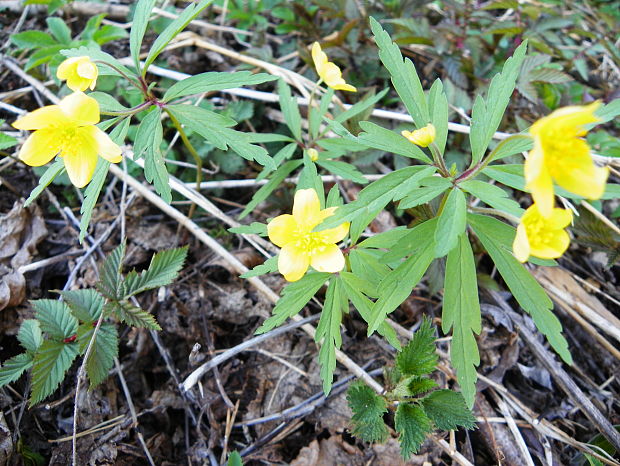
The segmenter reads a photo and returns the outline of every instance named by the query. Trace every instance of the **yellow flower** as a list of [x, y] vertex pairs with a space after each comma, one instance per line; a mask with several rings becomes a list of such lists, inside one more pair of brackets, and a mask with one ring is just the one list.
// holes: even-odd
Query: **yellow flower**
[[314, 42], [312, 49], [312, 56], [315, 67], [320, 79], [326, 83], [331, 89], [355, 92], [358, 90], [353, 86], [347, 83], [342, 77], [342, 73], [339, 67], [332, 62], [329, 62], [326, 54], [322, 50], [319, 42]]
[[528, 257], [532, 256], [544, 259], [553, 259], [561, 256], [569, 246], [570, 240], [568, 233], [564, 229], [572, 222], [572, 212], [566, 209], [552, 208], [551, 215], [544, 217], [535, 202], [525, 211], [517, 228], [517, 232], [513, 244], [513, 251], [516, 258], [521, 262], [527, 261]]
[[319, 158], [319, 154], [317, 150], [313, 148], [311, 148], [307, 150], [308, 155], [311, 161], [316, 162]]
[[433, 124], [429, 123], [429, 124], [422, 128], [415, 130], [412, 132], [406, 131], [402, 131], [401, 134], [411, 142], [419, 146], [424, 147], [428, 147], [435, 139], [436, 134], [436, 130]]
[[113, 163], [118, 163], [122, 160], [120, 147], [111, 140], [109, 136], [94, 125], [100, 121], [99, 105], [96, 100], [80, 92], [76, 92], [62, 99], [59, 104], [42, 107], [20, 118], [13, 123], [13, 127], [22, 130], [34, 130], [22, 146], [18, 157], [29, 166], [42, 166], [58, 155], [62, 157], [71, 182], [80, 189], [89, 183], [92, 178], [98, 155]]
[[65, 60], [60, 64], [57, 70], [57, 75], [58, 79], [67, 81], [67, 86], [73, 91], [84, 91], [89, 87], [92, 91], [95, 87], [98, 75], [98, 67], [86, 56], [80, 57], [72, 57]]
[[586, 106], [570, 106], [555, 111], [534, 123], [529, 132], [534, 138], [534, 147], [530, 152], [524, 167], [527, 188], [531, 191], [534, 201], [539, 207], [541, 213], [546, 216], [551, 215], [554, 201], [553, 181], [566, 190], [588, 199], [599, 199], [603, 194], [609, 171], [607, 167], [596, 167], [590, 154], [590, 147], [581, 137], [585, 135], [584, 125], [600, 121], [594, 114], [600, 103], [595, 102]]
[[349, 223], [344, 223], [335, 228], [317, 232], [311, 231], [328, 217], [334, 214], [336, 207], [321, 210], [317, 192], [313, 189], [303, 189], [297, 191], [295, 195], [292, 214], [281, 215], [273, 219], [267, 226], [269, 238], [273, 243], [282, 248], [278, 260], [278, 269], [287, 281], [293, 282], [302, 278], [310, 265], [319, 272], [335, 273], [343, 269], [345, 265], [343, 253], [336, 244], [347, 235], [349, 228]]

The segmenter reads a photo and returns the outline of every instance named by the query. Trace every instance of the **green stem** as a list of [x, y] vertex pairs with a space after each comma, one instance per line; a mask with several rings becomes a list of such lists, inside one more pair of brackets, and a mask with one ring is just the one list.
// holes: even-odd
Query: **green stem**
[[435, 164], [439, 169], [443, 177], [450, 177], [449, 171], [445, 164], [443, 157], [438, 148], [434, 142], [429, 145], [429, 149], [433, 157], [433, 160]]
[[201, 158], [189, 140], [185, 132], [180, 123], [173, 114], [169, 110], [164, 107], [164, 109], [170, 118], [174, 126], [179, 133], [182, 140], [184, 144], [194, 159], [197, 167], [196, 178], [196, 188], [198, 192], [200, 190], [200, 186], [202, 179], [202, 160]]
[[153, 105], [153, 101], [145, 101], [135, 107], [131, 108], [126, 111], [112, 112], [101, 112], [102, 115], [111, 116], [129, 116], [134, 115], [146, 109], [150, 106]]
[[118, 68], [116, 66], [102, 60], [94, 60], [94, 63], [99, 63], [109, 67], [110, 68], [114, 70], [119, 74], [129, 81], [132, 85], [142, 91], [142, 86], [136, 81], [130, 77], [125, 73]]
[[513, 215], [496, 209], [491, 208], [477, 207], [470, 206], [469, 209], [473, 212], [502, 217], [514, 224], [517, 225], [520, 223], [520, 219]]

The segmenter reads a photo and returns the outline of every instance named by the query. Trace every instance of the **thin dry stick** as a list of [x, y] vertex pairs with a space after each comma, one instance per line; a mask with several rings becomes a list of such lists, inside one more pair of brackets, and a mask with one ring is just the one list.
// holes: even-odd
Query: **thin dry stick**
[[56, 104], [61, 100], [47, 89], [40, 81], [28, 74], [20, 68], [21, 67], [10, 58], [1, 54], [0, 55], [0, 63], [4, 64], [11, 71], [16, 74], [43, 95], [50, 101], [55, 104]]

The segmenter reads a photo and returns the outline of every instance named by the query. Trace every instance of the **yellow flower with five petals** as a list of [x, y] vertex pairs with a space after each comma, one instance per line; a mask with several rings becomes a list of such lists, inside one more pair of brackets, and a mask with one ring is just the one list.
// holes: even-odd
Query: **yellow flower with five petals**
[[278, 216], [269, 222], [267, 226], [269, 238], [273, 243], [282, 248], [278, 258], [278, 269], [287, 281], [293, 282], [302, 278], [309, 266], [320, 272], [326, 272], [333, 273], [341, 271], [345, 265], [345, 260], [342, 252], [336, 244], [346, 237], [349, 230], [349, 223], [344, 223], [337, 227], [317, 232], [311, 231], [328, 217], [334, 214], [336, 207], [321, 210], [317, 192], [313, 189], [302, 189], [295, 192], [292, 215], [288, 214]]
[[415, 130], [411, 132], [407, 131], [402, 131], [401, 134], [411, 142], [421, 147], [427, 147], [434, 142], [436, 135], [436, 130], [433, 124], [429, 123], [429, 124], [422, 128]]
[[326, 85], [335, 90], [341, 90], [345, 91], [356, 92], [357, 90], [354, 86], [347, 84], [342, 77], [342, 73], [339, 67], [334, 63], [328, 61], [328, 57], [322, 50], [319, 42], [314, 42], [312, 49], [312, 57], [317, 72], [321, 80], [326, 83]]
[[597, 167], [593, 162], [588, 144], [581, 137], [585, 135], [584, 125], [600, 121], [594, 114], [601, 103], [595, 102], [585, 106], [571, 106], [559, 109], [534, 123], [528, 132], [534, 137], [534, 147], [530, 152], [524, 167], [526, 186], [531, 192], [534, 201], [539, 207], [541, 214], [545, 216], [551, 215], [554, 204], [553, 181], [566, 190], [588, 199], [599, 199], [603, 194], [609, 171], [607, 167]]
[[80, 92], [76, 92], [60, 100], [58, 105], [45, 106], [25, 115], [14, 122], [12, 126], [21, 130], [34, 130], [21, 147], [18, 158], [29, 166], [43, 166], [57, 155], [63, 158], [65, 167], [72, 183], [79, 188], [84, 187], [92, 178], [97, 162], [98, 155], [113, 163], [118, 163], [122, 159], [120, 147], [111, 140], [109, 136], [95, 125], [100, 119], [99, 105], [96, 100]]
[[61, 63], [57, 70], [57, 77], [58, 79], [67, 81], [67, 86], [73, 91], [84, 91], [89, 88], [94, 90], [98, 76], [98, 68], [86, 55], [79, 57], [72, 57], [68, 58]]
[[568, 233], [564, 229], [572, 222], [572, 212], [566, 209], [552, 208], [550, 216], [544, 216], [535, 202], [522, 215], [513, 244], [513, 251], [516, 258], [521, 262], [525, 262], [531, 256], [543, 259], [554, 259], [560, 257], [568, 248], [570, 241]]

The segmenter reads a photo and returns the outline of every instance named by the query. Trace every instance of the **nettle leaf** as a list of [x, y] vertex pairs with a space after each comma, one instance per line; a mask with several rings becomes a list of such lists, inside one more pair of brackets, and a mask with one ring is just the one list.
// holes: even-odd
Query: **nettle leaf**
[[24, 372], [32, 367], [34, 357], [27, 353], [21, 353], [5, 361], [0, 369], [0, 387], [3, 387], [10, 383], [14, 382], [19, 379]]
[[111, 310], [115, 313], [119, 320], [130, 326], [141, 328], [145, 328], [159, 331], [161, 328], [152, 314], [136, 306], [124, 302], [116, 303], [110, 303]]
[[41, 401], [53, 393], [64, 378], [66, 372], [70, 367], [78, 352], [78, 346], [75, 342], [67, 344], [51, 340], [45, 340], [35, 355], [32, 368], [32, 389], [29, 404], [30, 407]]
[[121, 293], [122, 277], [121, 273], [122, 263], [125, 253], [126, 245], [124, 242], [113, 250], [105, 259], [99, 270], [100, 281], [96, 285], [97, 289], [107, 298], [113, 300], [121, 299]]
[[428, 248], [417, 254], [411, 256], [395, 269], [386, 276], [380, 283], [378, 288], [381, 293], [373, 308], [373, 319], [369, 324], [368, 333], [369, 337], [383, 323], [388, 314], [394, 311], [406, 298], [410, 296], [412, 289], [416, 286], [423, 276], [433, 259], [433, 253], [432, 249]]
[[39, 183], [32, 191], [28, 198], [24, 204], [24, 207], [26, 207], [32, 203], [53, 181], [64, 169], [64, 163], [62, 159], [57, 159], [53, 164], [49, 166], [40, 178]]
[[64, 303], [59, 301], [47, 299], [31, 301], [35, 311], [35, 316], [40, 324], [41, 330], [49, 335], [53, 338], [63, 340], [73, 336], [76, 334], [78, 323], [77, 319], [72, 315], [68, 306]]
[[472, 165], [478, 163], [482, 158], [496, 130], [498, 129], [515, 87], [516, 81], [527, 50], [527, 41], [524, 41], [515, 51], [513, 55], [505, 63], [501, 73], [494, 76], [489, 87], [486, 100], [480, 95], [476, 98], [472, 111], [470, 142], [472, 150]]
[[438, 357], [436, 353], [434, 331], [436, 330], [432, 327], [430, 319], [425, 317], [420, 327], [414, 334], [411, 340], [396, 357], [396, 365], [402, 374], [407, 376], [411, 375], [418, 376], [429, 374], [433, 372], [436, 368]]
[[476, 367], [481, 363], [476, 340], [473, 333], [479, 334], [481, 330], [481, 314], [478, 293], [476, 269], [473, 253], [467, 234], [463, 233], [459, 238], [457, 246], [448, 255], [446, 264], [444, 298], [442, 317], [442, 331], [447, 334], [452, 327], [453, 335], [451, 350], [451, 362], [456, 371], [458, 381], [468, 406], [473, 406], [476, 393], [476, 384], [477, 376]]
[[481, 200], [485, 203], [494, 208], [511, 214], [520, 218], [524, 211], [520, 206], [519, 203], [510, 198], [507, 192], [500, 187], [478, 180], [469, 180], [459, 184], [463, 189]]
[[517, 302], [526, 312], [530, 314], [538, 330], [545, 335], [550, 344], [567, 364], [572, 364], [572, 357], [569, 351], [567, 342], [562, 333], [562, 326], [559, 320], [552, 312], [553, 304], [541, 286], [517, 259], [512, 255], [512, 244], [504, 242], [498, 242], [495, 233], [499, 228], [496, 223], [503, 223], [495, 218], [481, 215], [469, 214], [468, 219], [474, 231], [487, 251]]
[[437, 227], [435, 231], [435, 257], [443, 257], [456, 246], [459, 236], [465, 231], [466, 225], [467, 205], [465, 195], [459, 188], [455, 187], [449, 193], [438, 219]]
[[124, 299], [142, 292], [148, 290], [168, 285], [174, 281], [182, 267], [186, 258], [188, 250], [187, 246], [184, 247], [161, 251], [155, 254], [152, 258], [148, 269], [139, 274], [135, 271], [130, 272], [125, 278], [122, 287], [121, 293]]
[[402, 457], [406, 460], [413, 454], [416, 454], [425, 439], [427, 434], [432, 430], [430, 420], [422, 409], [415, 405], [407, 403], [400, 403], [397, 409], [395, 417], [395, 428], [399, 435], [399, 439]]
[[260, 73], [254, 74], [248, 71], [239, 71], [237, 72], [206, 72], [195, 75], [182, 80], [172, 85], [164, 94], [163, 101], [169, 101], [176, 98], [189, 95], [199, 94], [250, 85], [255, 85], [278, 79], [276, 76], [264, 73]]
[[403, 60], [403, 58], [398, 45], [393, 42], [389, 35], [374, 18], [370, 17], [370, 26], [375, 36], [375, 40], [379, 49], [379, 58], [390, 74], [392, 82], [396, 91], [402, 100], [418, 128], [422, 127], [429, 123], [430, 117], [425, 94], [414, 65], [409, 58]]
[[284, 117], [284, 120], [289, 129], [297, 141], [302, 141], [301, 130], [301, 117], [297, 100], [292, 96], [290, 87], [288, 85], [281, 77], [278, 81], [278, 90], [280, 106]]
[[[95, 341], [86, 364], [86, 370], [92, 389], [106, 379], [114, 363], [114, 358], [118, 357], [118, 335], [115, 325], [108, 323], [102, 323], [95, 337]], [[94, 327], [92, 325], [81, 325], [78, 330], [78, 336], [77, 340], [79, 345], [80, 354], [85, 354], [87, 348], [94, 334]]]
[[241, 275], [240, 274], [240, 278], [248, 278], [260, 276], [269, 273], [277, 272], [278, 268], [278, 256], [273, 256], [265, 261], [264, 263], [258, 265], [249, 271]]
[[292, 160], [285, 163], [275, 171], [271, 177], [271, 179], [254, 194], [251, 200], [239, 216], [240, 219], [245, 217], [256, 208], [258, 204], [266, 199], [284, 180], [291, 173], [296, 169], [303, 164], [303, 160]]
[[83, 322], [92, 324], [94, 322], [98, 320], [104, 307], [105, 301], [102, 295], [93, 289], [80, 289], [82, 290], [62, 291], [61, 295], [73, 313], [73, 315]]
[[161, 109], [157, 108], [146, 115], [140, 124], [136, 133], [134, 145], [135, 155], [137, 158], [144, 152], [144, 171], [145, 177], [148, 182], [153, 184], [157, 192], [165, 202], [170, 203], [172, 199], [171, 189], [169, 183], [169, 176], [160, 146], [163, 139], [163, 127], [160, 119], [161, 115]]
[[358, 135], [357, 140], [359, 143], [372, 148], [392, 153], [419, 160], [429, 164], [432, 162], [425, 153], [417, 146], [413, 144], [400, 134], [388, 129], [367, 121], [363, 121], [358, 124], [365, 131]]
[[430, 176], [435, 171], [435, 167], [419, 166], [412, 166], [397, 170], [374, 182], [367, 186], [358, 193], [358, 199], [337, 209], [334, 215], [327, 218], [316, 230], [322, 230], [336, 227], [345, 221], [350, 221], [360, 216], [374, 213], [383, 208], [391, 201], [400, 199], [405, 196], [413, 189], [417, 186], [420, 179]]
[[272, 312], [273, 315], [269, 318], [257, 329], [256, 334], [262, 334], [280, 325], [289, 318], [298, 313], [303, 308], [330, 277], [330, 273], [307, 273], [303, 278], [298, 281], [290, 283], [283, 288], [281, 295]]
[[236, 451], [232, 451], [228, 457], [227, 466], [243, 466], [243, 463], [241, 455]]
[[467, 406], [463, 397], [460, 393], [451, 390], [445, 389], [435, 391], [422, 400], [421, 404], [426, 414], [433, 422], [438, 429], [443, 430], [455, 430], [459, 427], [464, 427], [467, 429], [471, 429], [475, 428], [477, 422], [475, 417]]
[[397, 385], [392, 392], [394, 395], [402, 397], [412, 397], [435, 389], [438, 385], [434, 380], [426, 377], [418, 376], [410, 376], [401, 380]]
[[347, 392], [347, 400], [350, 408], [353, 413], [351, 421], [353, 427], [352, 432], [353, 435], [360, 438], [365, 441], [373, 443], [382, 443], [388, 438], [389, 434], [387, 427], [384, 422], [383, 416], [387, 411], [387, 405], [385, 399], [376, 394], [371, 388], [367, 386], [361, 381], [355, 381], [349, 388]]
[[146, 70], [154, 61], [164, 49], [172, 39], [176, 36], [194, 19], [208, 6], [212, 3], [213, 0], [202, 0], [201, 2], [188, 5], [184, 9], [157, 37], [157, 38], [150, 48], [145, 62], [144, 69]]
[[315, 339], [317, 343], [323, 340], [319, 352], [319, 363], [321, 367], [320, 373], [323, 384], [323, 390], [326, 395], [331, 391], [333, 379], [333, 375], [336, 365], [336, 349], [339, 349], [342, 343], [340, 328], [343, 312], [348, 311], [348, 302], [342, 290], [342, 282], [338, 276], [333, 276], [327, 289], [326, 296], [319, 323], [316, 330]]
[[35, 353], [43, 341], [42, 333], [39, 322], [35, 319], [25, 319], [21, 325], [17, 337], [20, 344], [28, 353]]

